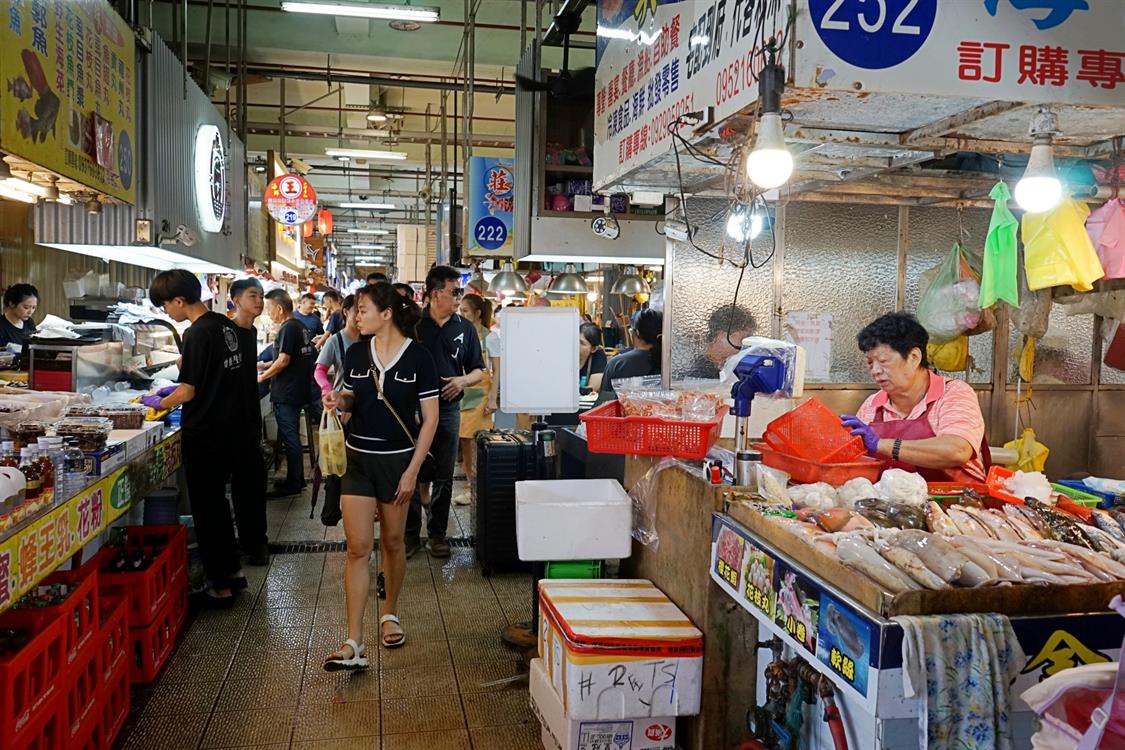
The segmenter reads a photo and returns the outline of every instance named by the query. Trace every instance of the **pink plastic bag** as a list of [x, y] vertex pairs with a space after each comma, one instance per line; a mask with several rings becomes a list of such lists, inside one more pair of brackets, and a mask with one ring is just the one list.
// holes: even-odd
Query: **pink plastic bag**
[[1087, 219], [1085, 226], [1103, 267], [1106, 279], [1125, 278], [1125, 203], [1120, 199], [1113, 199], [1093, 211]]

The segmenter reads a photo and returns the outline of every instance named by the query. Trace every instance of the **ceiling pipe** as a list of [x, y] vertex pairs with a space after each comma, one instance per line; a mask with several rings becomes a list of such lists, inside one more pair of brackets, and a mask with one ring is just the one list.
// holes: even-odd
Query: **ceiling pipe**
[[[296, 125], [285, 123], [284, 128], [285, 137], [304, 137], [323, 138], [383, 142], [392, 138], [400, 142], [416, 144], [431, 143], [439, 143], [441, 139], [434, 134], [423, 131], [403, 131], [393, 134], [388, 131], [357, 128], [348, 128], [340, 129], [326, 126], [306, 125]], [[515, 148], [514, 136], [499, 134], [479, 134], [472, 137], [472, 145], [489, 148]], [[279, 135], [278, 123], [258, 122], [251, 122], [247, 124], [249, 135]]]
[[[354, 84], [368, 86], [380, 86], [394, 88], [406, 88], [445, 91], [461, 91], [462, 83], [458, 80], [440, 80], [413, 78], [408, 76], [396, 77], [388, 75], [372, 75], [360, 73], [345, 73], [327, 69], [285, 67], [258, 63], [253, 65], [247, 64], [244, 68], [246, 76], [261, 76], [269, 78], [281, 78], [322, 82], [329, 84]], [[473, 85], [476, 93], [509, 96], [516, 94], [514, 87], [485, 83], [478, 83]]]

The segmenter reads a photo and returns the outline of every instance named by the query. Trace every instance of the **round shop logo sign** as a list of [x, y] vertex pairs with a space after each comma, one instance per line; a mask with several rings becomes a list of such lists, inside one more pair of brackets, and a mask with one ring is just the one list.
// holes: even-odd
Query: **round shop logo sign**
[[197, 131], [195, 146], [195, 191], [197, 212], [203, 231], [215, 233], [221, 231], [226, 217], [227, 203], [227, 169], [222, 135], [218, 127], [210, 124], [201, 126]]
[[651, 741], [663, 741], [672, 738], [673, 731], [670, 726], [663, 724], [654, 724], [645, 729], [644, 736]]
[[857, 67], [872, 70], [882, 70], [901, 64], [916, 54], [927, 40], [934, 26], [937, 12], [937, 0], [809, 0], [809, 14], [816, 32], [827, 48], [843, 61]]

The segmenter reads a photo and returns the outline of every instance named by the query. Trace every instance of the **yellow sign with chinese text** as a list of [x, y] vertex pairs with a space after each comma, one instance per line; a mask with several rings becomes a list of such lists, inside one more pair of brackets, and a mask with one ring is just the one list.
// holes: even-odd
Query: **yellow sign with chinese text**
[[0, 80], [0, 149], [131, 204], [136, 200], [136, 88], [134, 35], [129, 27], [104, 0], [0, 0]]

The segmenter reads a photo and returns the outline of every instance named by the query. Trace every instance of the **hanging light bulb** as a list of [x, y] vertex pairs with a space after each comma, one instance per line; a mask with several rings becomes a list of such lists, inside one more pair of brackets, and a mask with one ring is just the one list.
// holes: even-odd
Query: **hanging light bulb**
[[506, 261], [503, 265], [500, 273], [496, 274], [489, 285], [491, 291], [507, 295], [511, 295], [519, 293], [526, 293], [528, 289], [527, 281], [514, 270], [513, 263]]
[[1058, 132], [1057, 116], [1048, 109], [1042, 108], [1033, 118], [1029, 131], [1033, 144], [1025, 172], [1016, 185], [1014, 195], [1018, 205], [1024, 210], [1030, 213], [1040, 213], [1049, 211], [1059, 204], [1063, 196], [1063, 186], [1056, 173], [1053, 157], [1052, 139]]
[[744, 203], [740, 203], [730, 211], [726, 229], [728, 235], [737, 243], [744, 243], [755, 238], [761, 233], [763, 226], [763, 220], [760, 210], [756, 205], [751, 206]]
[[759, 187], [766, 190], [778, 188], [789, 180], [793, 170], [793, 157], [786, 147], [781, 116], [781, 95], [784, 88], [785, 70], [777, 63], [772, 49], [768, 59], [759, 77], [759, 103], [760, 119], [754, 148], [748, 156], [746, 166], [748, 177]]

